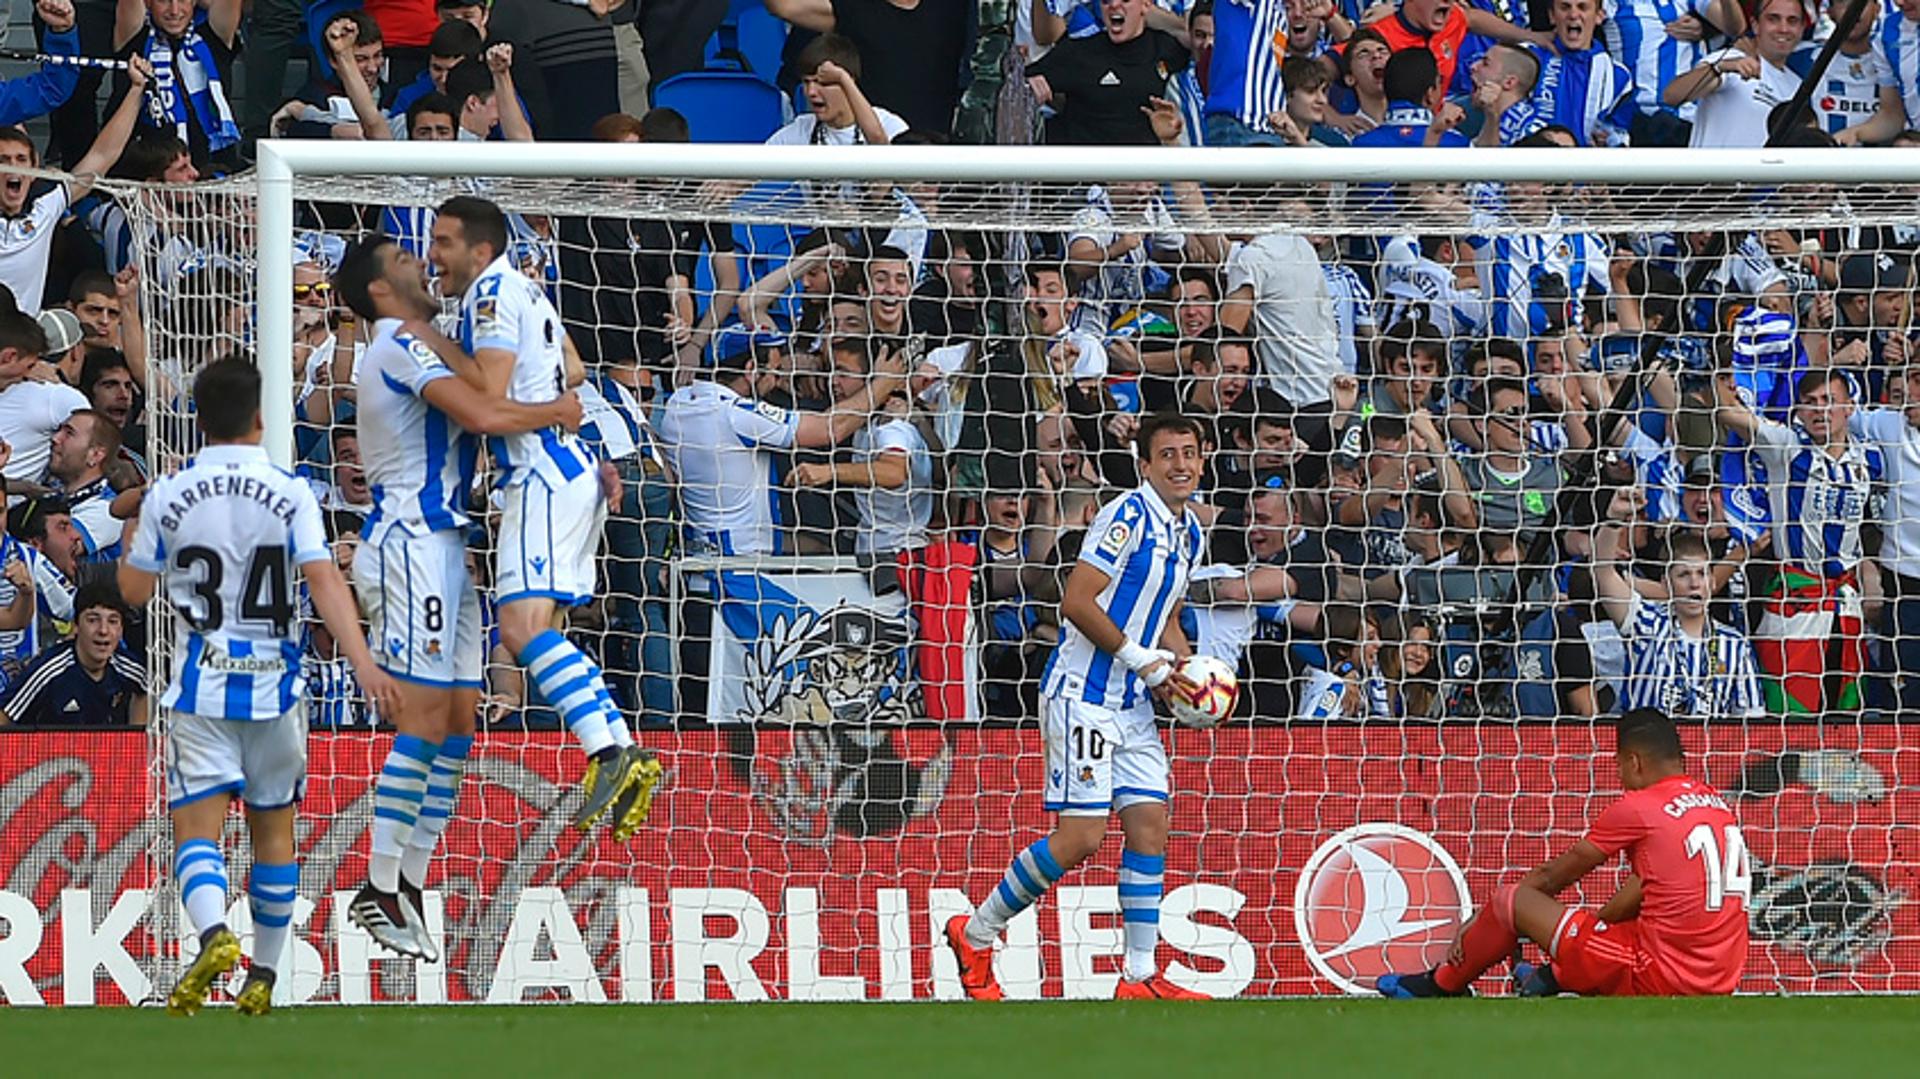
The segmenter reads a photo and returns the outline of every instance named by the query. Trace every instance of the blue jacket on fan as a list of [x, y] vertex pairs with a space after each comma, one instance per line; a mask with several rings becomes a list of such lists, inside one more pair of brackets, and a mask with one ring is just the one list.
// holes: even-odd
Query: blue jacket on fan
[[[0, 81], [0, 126], [11, 126], [45, 115], [67, 102], [77, 86], [81, 70], [71, 66], [45, 65], [42, 70], [17, 78]], [[77, 28], [61, 32], [48, 31], [44, 37], [44, 50], [46, 54], [76, 56], [80, 54], [80, 43]]]
[[1533, 94], [1534, 107], [1550, 123], [1564, 126], [1574, 133], [1580, 146], [1596, 145], [1595, 134], [1601, 136], [1599, 145], [1625, 146], [1635, 110], [1633, 81], [1630, 72], [1596, 43], [1578, 52], [1557, 41], [1554, 50], [1536, 46], [1531, 49], [1541, 68]]

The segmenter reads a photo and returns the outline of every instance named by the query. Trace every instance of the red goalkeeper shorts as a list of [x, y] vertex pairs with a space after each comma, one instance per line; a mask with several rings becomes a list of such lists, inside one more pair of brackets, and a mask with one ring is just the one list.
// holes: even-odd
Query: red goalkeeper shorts
[[1669, 995], [1673, 992], [1653, 968], [1650, 957], [1642, 948], [1636, 923], [1615, 924], [1602, 921], [1591, 911], [1569, 908], [1560, 922], [1549, 950], [1553, 957], [1552, 968], [1557, 983], [1564, 989], [1587, 995], [1612, 996], [1646, 996]]

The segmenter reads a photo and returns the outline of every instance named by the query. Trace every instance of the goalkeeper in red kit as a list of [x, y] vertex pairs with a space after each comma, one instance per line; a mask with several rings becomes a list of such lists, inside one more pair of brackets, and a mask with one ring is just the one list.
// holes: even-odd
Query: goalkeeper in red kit
[[[1625, 794], [1603, 812], [1584, 838], [1549, 863], [1497, 891], [1489, 904], [1464, 926], [1445, 963], [1430, 972], [1381, 975], [1376, 986], [1383, 995], [1401, 999], [1465, 995], [1475, 979], [1513, 953], [1521, 936], [1543, 944], [1551, 960], [1539, 968], [1518, 964], [1514, 973], [1522, 995], [1546, 995], [1562, 991], [1611, 996], [1730, 994], [1741, 978], [1748, 952], [1747, 905], [1751, 888], [1750, 860], [1739, 825], [1721, 794], [1685, 774], [1681, 744], [1671, 719], [1655, 709], [1635, 709], [1617, 721], [1616, 761]], [[1624, 849], [1634, 872], [1598, 912], [1562, 906], [1556, 896]]]

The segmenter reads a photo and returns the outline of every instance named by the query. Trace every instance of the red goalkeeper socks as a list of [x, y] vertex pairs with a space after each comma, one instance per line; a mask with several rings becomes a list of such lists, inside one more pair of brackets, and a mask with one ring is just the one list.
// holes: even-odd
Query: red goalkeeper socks
[[1435, 983], [1446, 993], [1460, 993], [1484, 972], [1512, 954], [1518, 938], [1513, 925], [1513, 902], [1516, 885], [1509, 884], [1499, 889], [1488, 906], [1467, 926], [1461, 941], [1459, 960], [1441, 964], [1434, 972]]

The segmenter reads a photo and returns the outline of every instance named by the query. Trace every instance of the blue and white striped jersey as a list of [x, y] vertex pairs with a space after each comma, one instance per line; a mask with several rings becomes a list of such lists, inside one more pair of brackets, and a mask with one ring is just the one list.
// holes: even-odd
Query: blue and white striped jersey
[[1618, 710], [1623, 713], [1639, 707], [1653, 707], [1676, 719], [1728, 719], [1758, 717], [1765, 713], [1754, 658], [1748, 639], [1736, 628], [1709, 620], [1710, 637], [1695, 638], [1687, 633], [1673, 617], [1670, 604], [1634, 596], [1630, 617], [1620, 629], [1628, 647]]
[[1215, 34], [1204, 113], [1234, 117], [1254, 131], [1271, 133], [1268, 115], [1284, 110], [1286, 104], [1280, 57], [1284, 55], [1290, 29], [1285, 0], [1221, 0], [1214, 8]]
[[723, 554], [760, 554], [780, 552], [777, 456], [774, 451], [793, 448], [799, 420], [794, 413], [766, 402], [755, 402], [709, 380], [698, 380], [674, 392], [665, 403], [658, 427], [659, 441], [678, 480], [687, 542], [694, 549]]
[[[36, 548], [7, 535], [0, 535], [0, 567], [15, 560], [24, 561], [33, 577], [37, 609], [25, 628], [0, 631], [0, 686], [32, 660], [49, 641], [41, 631], [50, 627], [57, 636], [66, 633], [73, 616], [74, 587], [62, 571]], [[11, 605], [16, 595], [14, 584], [0, 575], [0, 607]]]
[[1867, 513], [1873, 482], [1881, 471], [1877, 456], [1862, 442], [1849, 438], [1838, 458], [1814, 443], [1798, 423], [1789, 426], [1762, 420], [1757, 427], [1753, 451], [1766, 467], [1768, 502], [1773, 512], [1774, 554], [1785, 563], [1832, 578], [1853, 571], [1863, 558], [1860, 530]]
[[359, 361], [355, 375], [358, 429], [363, 465], [376, 507], [363, 527], [363, 538], [378, 544], [396, 524], [413, 534], [466, 528], [470, 522], [465, 508], [477, 465], [478, 441], [420, 394], [434, 380], [456, 377], [427, 343], [402, 329], [400, 319], [377, 320], [373, 339]]
[[[542, 404], [555, 400], [567, 391], [562, 325], [558, 313], [540, 285], [521, 274], [510, 257], [505, 255], [491, 263], [472, 283], [461, 300], [460, 343], [472, 355], [486, 349], [506, 350], [516, 357], [507, 390], [507, 399], [524, 404]], [[591, 454], [575, 434], [554, 427], [536, 431], [488, 438], [488, 446], [501, 472], [499, 486], [515, 486], [537, 476], [556, 490], [591, 468]]]
[[1479, 288], [1462, 288], [1453, 269], [1423, 255], [1416, 237], [1394, 237], [1382, 247], [1380, 269], [1381, 315], [1378, 323], [1391, 327], [1405, 320], [1429, 321], [1448, 339], [1480, 336], [1486, 324], [1486, 306]]
[[1372, 294], [1358, 273], [1343, 263], [1328, 261], [1322, 263], [1321, 268], [1326, 281], [1338, 333], [1337, 340], [1342, 365], [1347, 373], [1356, 373], [1358, 361], [1355, 333], [1361, 326], [1372, 332], [1376, 326]]
[[1572, 131], [1579, 145], [1625, 146], [1635, 107], [1631, 73], [1596, 44], [1576, 53], [1557, 41], [1552, 48], [1535, 47], [1531, 50], [1540, 64], [1540, 75], [1533, 92], [1532, 105], [1543, 117]]
[[1691, 121], [1695, 107], [1692, 101], [1676, 109], [1664, 106], [1659, 98], [1669, 82], [1697, 66], [1706, 52], [1703, 43], [1676, 40], [1665, 32], [1665, 25], [1688, 15], [1704, 16], [1709, 0], [1606, 0], [1600, 34], [1610, 55], [1626, 68], [1631, 78], [1636, 107], [1642, 112], [1668, 111]]
[[1144, 242], [1125, 253], [1102, 262], [1078, 288], [1079, 301], [1072, 315], [1072, 329], [1103, 338], [1126, 312], [1142, 305], [1148, 290], [1147, 275], [1156, 257], [1169, 262], [1179, 259], [1186, 237], [1178, 231], [1171, 213], [1156, 192], [1123, 223], [1105, 187], [1094, 185], [1088, 189], [1084, 206], [1071, 217], [1068, 245], [1083, 238], [1105, 250], [1125, 232], [1145, 231]]
[[304, 689], [294, 579], [295, 567], [332, 559], [319, 506], [306, 482], [272, 464], [261, 446], [226, 444], [207, 447], [177, 473], [157, 479], [145, 497], [127, 564], [160, 576], [161, 595], [181, 613], [180, 640], [176, 641], [172, 678], [160, 702], [162, 707], [202, 716], [245, 721], [274, 719], [292, 709]]
[[[1183, 507], [1176, 514], [1149, 485], [1145, 484], [1103, 506], [1088, 529], [1079, 559], [1109, 576], [1096, 601], [1128, 639], [1148, 648], [1156, 648], [1175, 608], [1185, 595], [1192, 571], [1202, 558], [1203, 534], [1197, 518]], [[1042, 692], [1047, 697], [1079, 700], [1119, 712], [1146, 706], [1148, 691], [1143, 681], [1110, 653], [1099, 650], [1069, 621], [1043, 675]]]
[[1882, 11], [1880, 24], [1875, 34], [1875, 47], [1884, 65], [1881, 73], [1882, 85], [1895, 88], [1900, 95], [1908, 118], [1908, 127], [1920, 121], [1920, 25], [1908, 19], [1892, 1], [1888, 0]]
[[1604, 238], [1588, 233], [1564, 233], [1557, 215], [1541, 231], [1515, 235], [1498, 234], [1470, 239], [1479, 264], [1481, 285], [1485, 292], [1491, 333], [1496, 336], [1521, 338], [1546, 335], [1555, 321], [1562, 327], [1580, 327], [1579, 307], [1590, 296], [1607, 295], [1610, 251]]
[[[1820, 128], [1833, 135], [1865, 122], [1878, 112], [1881, 87], [1894, 85], [1891, 72], [1881, 54], [1870, 44], [1863, 54], [1837, 53], [1809, 102]], [[1789, 69], [1804, 79], [1824, 45], [1810, 40], [1795, 50], [1788, 58]]]

